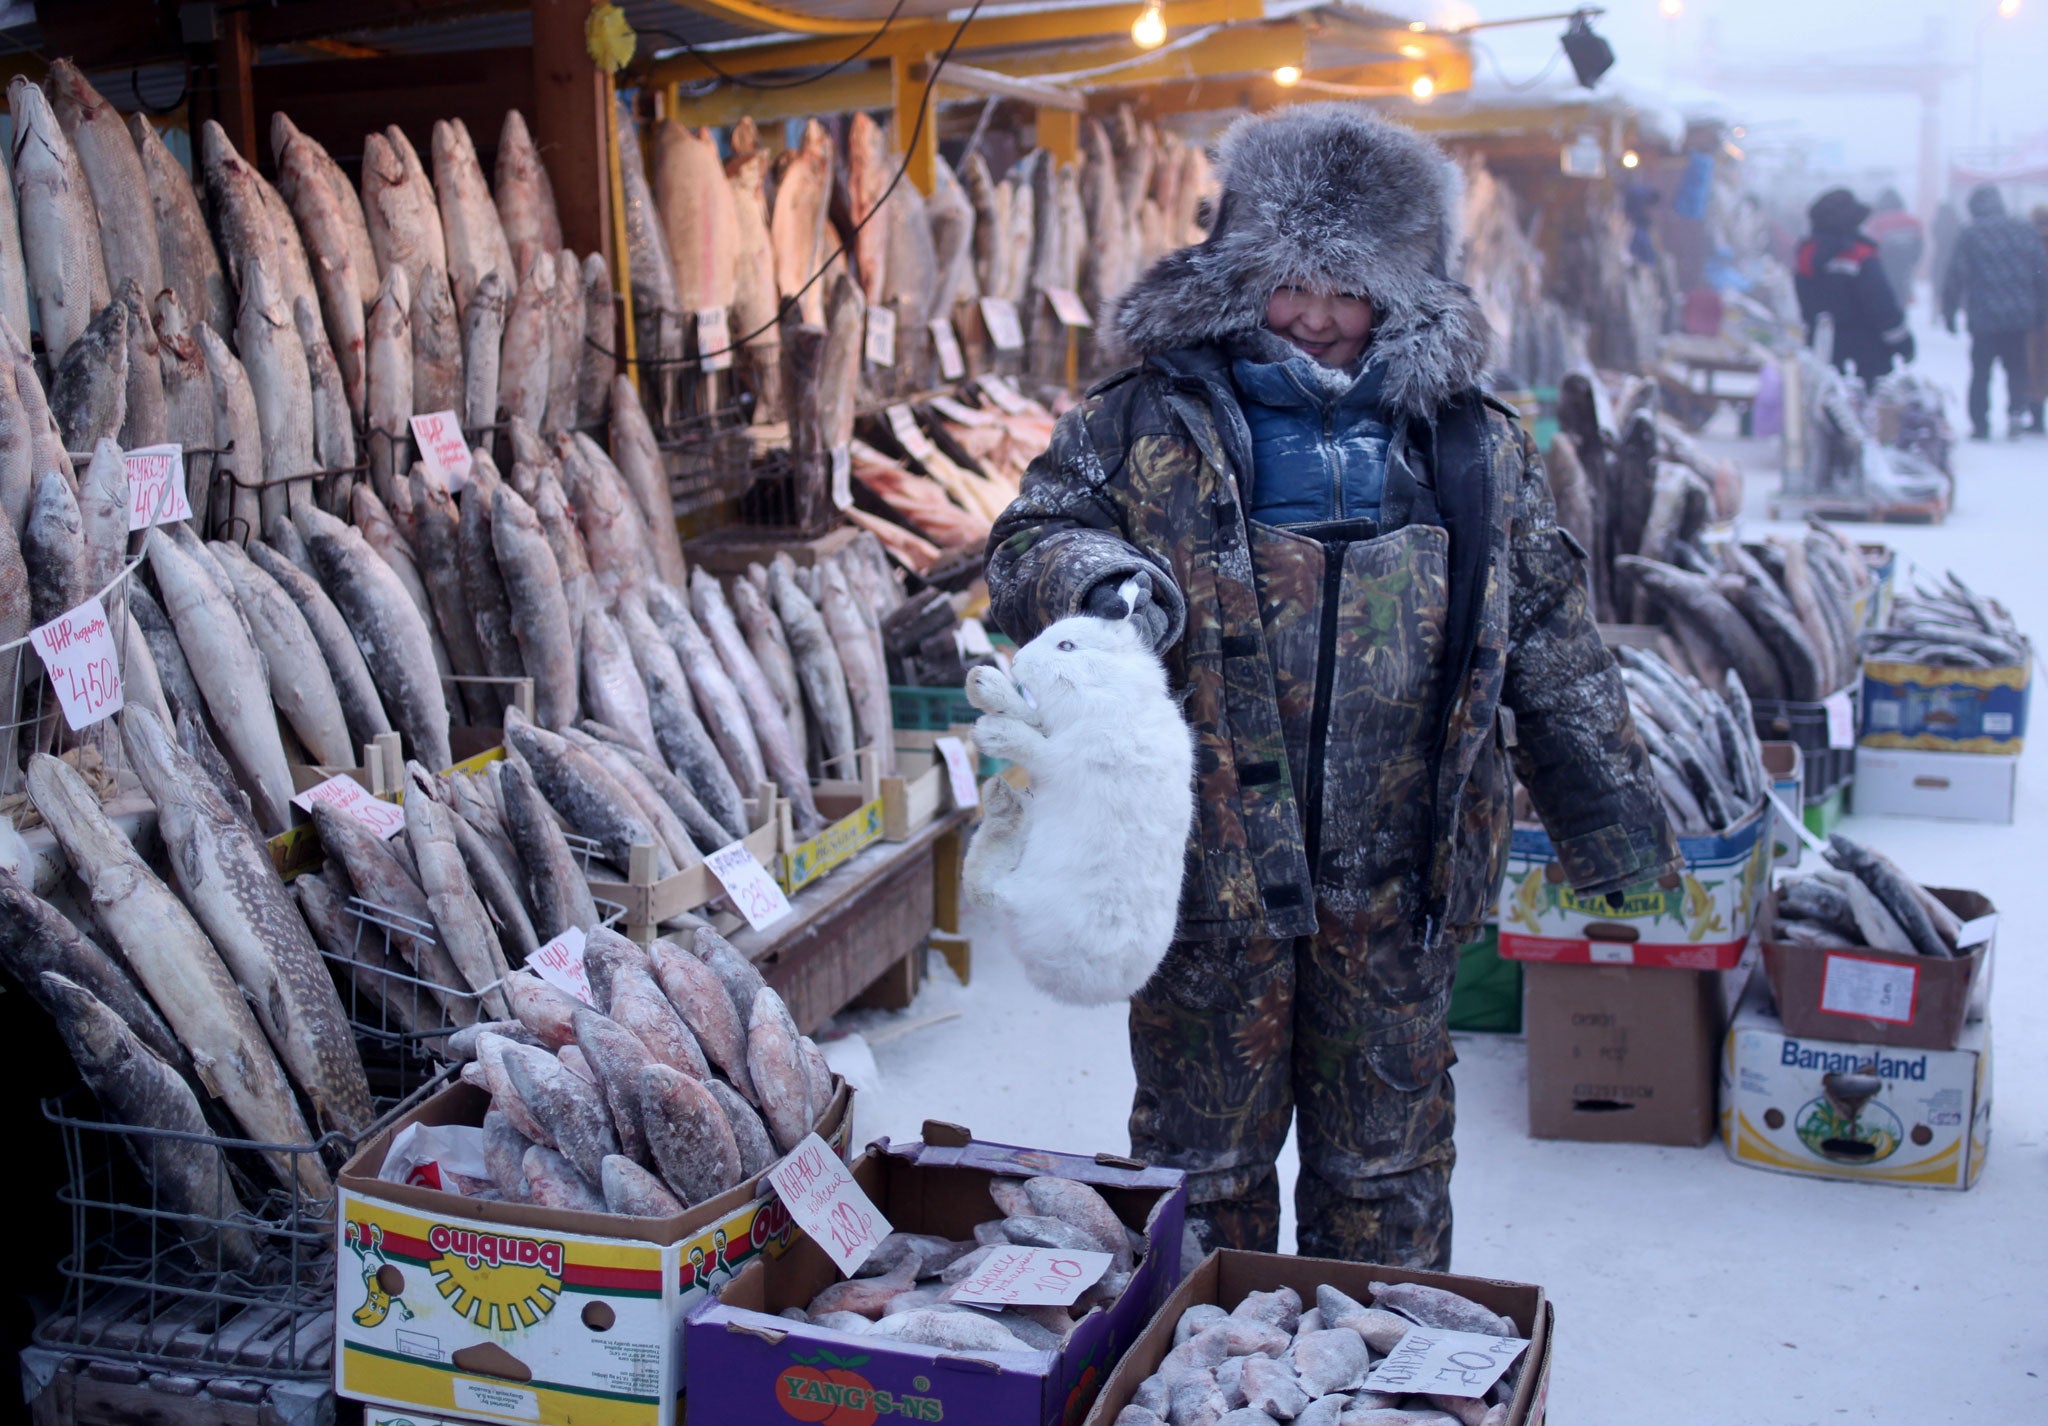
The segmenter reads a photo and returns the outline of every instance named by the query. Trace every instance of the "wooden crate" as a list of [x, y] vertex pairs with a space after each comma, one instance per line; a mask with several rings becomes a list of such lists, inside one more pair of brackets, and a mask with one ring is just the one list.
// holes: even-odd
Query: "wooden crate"
[[[653, 941], [659, 924], [686, 912], [696, 912], [724, 894], [723, 886], [703, 862], [659, 878], [655, 874], [655, 854], [652, 845], [637, 845], [633, 849], [626, 882], [592, 879], [588, 885], [593, 897], [625, 908], [619, 927], [621, 933], [644, 945]], [[764, 784], [747, 803], [752, 828], [742, 841], [751, 855], [773, 875], [779, 866], [785, 835], [781, 800], [772, 785]]]

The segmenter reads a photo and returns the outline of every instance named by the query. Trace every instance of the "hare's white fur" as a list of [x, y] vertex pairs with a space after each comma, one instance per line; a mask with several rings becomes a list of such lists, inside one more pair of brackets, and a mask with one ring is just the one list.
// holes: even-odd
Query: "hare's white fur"
[[984, 714], [975, 727], [980, 750], [1016, 764], [1029, 776], [1028, 791], [993, 777], [982, 787], [983, 821], [965, 860], [964, 882], [971, 899], [1002, 917], [1032, 983], [1055, 999], [1080, 1006], [1124, 1001], [1148, 981], [1173, 940], [1193, 807], [1191, 734], [1167, 688], [1163, 666], [1132, 622], [1079, 616], [1057, 621], [1017, 653], [1010, 678], [991, 667], [970, 672], [966, 695]]

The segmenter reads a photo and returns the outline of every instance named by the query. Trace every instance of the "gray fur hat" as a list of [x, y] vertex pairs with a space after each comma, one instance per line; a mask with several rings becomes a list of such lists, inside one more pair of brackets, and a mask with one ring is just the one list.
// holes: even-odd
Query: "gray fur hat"
[[1223, 195], [1208, 238], [1161, 259], [1118, 300], [1108, 322], [1111, 346], [1139, 358], [1202, 343], [1257, 340], [1271, 293], [1284, 284], [1368, 296], [1376, 309], [1373, 350], [1387, 367], [1382, 398], [1396, 408], [1427, 418], [1456, 393], [1478, 383], [1490, 358], [1491, 330], [1472, 293], [1449, 275], [1459, 254], [1462, 183], [1457, 169], [1433, 142], [1354, 103], [1317, 103], [1239, 119], [1224, 134], [1216, 152]]

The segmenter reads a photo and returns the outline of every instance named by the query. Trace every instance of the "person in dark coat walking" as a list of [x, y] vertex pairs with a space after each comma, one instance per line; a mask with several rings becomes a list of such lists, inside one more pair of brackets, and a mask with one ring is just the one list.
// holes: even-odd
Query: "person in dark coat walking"
[[2042, 431], [2032, 407], [2028, 365], [2028, 334], [2048, 319], [2048, 249], [2030, 222], [2007, 214], [2001, 193], [1988, 183], [1974, 189], [1968, 198], [1972, 220], [1958, 236], [1942, 289], [1942, 307], [1947, 330], [1956, 332], [1958, 311], [1967, 315], [1971, 344], [1971, 376], [1967, 404], [1973, 439], [1989, 439], [1990, 380], [1994, 363], [2004, 367], [2010, 434]]
[[1846, 374], [1852, 366], [1867, 387], [1892, 370], [1895, 359], [1913, 360], [1914, 341], [1877, 246], [1861, 229], [1871, 211], [1844, 188], [1825, 191], [1808, 209], [1812, 233], [1795, 254], [1794, 282], [1809, 345], [1815, 340], [1819, 318], [1824, 314], [1832, 320], [1832, 362]]
[[[1134, 1155], [1188, 1171], [1190, 1221], [1199, 1245], [1275, 1250], [1281, 1221], [1277, 1161], [1293, 1122], [1299, 1129], [1298, 1247], [1305, 1254], [1442, 1269], [1449, 1261], [1453, 1110], [1447, 1013], [1459, 948], [1495, 910], [1511, 820], [1510, 760], [1555, 839], [1563, 869], [1583, 895], [1614, 893], [1681, 864], [1619, 674], [1588, 609], [1586, 551], [1559, 525], [1540, 457], [1514, 412], [1480, 392], [1492, 336], [1473, 293], [1452, 279], [1460, 199], [1457, 171], [1431, 142], [1356, 105], [1315, 103], [1238, 121], [1219, 145], [1222, 194], [1209, 238], [1157, 261], [1110, 313], [1109, 338], [1138, 364], [1096, 385], [1061, 421], [989, 540], [988, 578], [996, 623], [1019, 643], [1076, 612], [1138, 619], [1164, 658], [1196, 738], [1196, 811], [1175, 945], [1130, 1008]], [[1149, 588], [1129, 604], [1118, 588], [1136, 574]]]

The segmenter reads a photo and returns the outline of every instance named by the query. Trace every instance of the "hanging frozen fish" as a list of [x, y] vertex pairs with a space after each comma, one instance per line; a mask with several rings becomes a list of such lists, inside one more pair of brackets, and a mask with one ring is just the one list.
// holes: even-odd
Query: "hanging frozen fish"
[[928, 315], [930, 320], [951, 319], [958, 303], [980, 295], [975, 273], [974, 248], [976, 237], [976, 211], [951, 167], [941, 160], [937, 167], [937, 185], [925, 204], [937, 275]]
[[50, 406], [67, 450], [90, 450], [100, 438], [117, 436], [125, 419], [128, 356], [126, 304], [113, 300], [99, 310], [82, 334], [67, 347], [54, 375], [49, 392]]
[[414, 412], [413, 344], [410, 319], [413, 295], [404, 268], [395, 264], [388, 269], [367, 321], [367, 354], [366, 358], [367, 446], [371, 483], [381, 499], [388, 501], [409, 464], [409, 418]]
[[507, 418], [522, 419], [538, 429], [545, 418], [550, 377], [556, 259], [552, 253], [542, 251], [530, 261], [508, 308], [502, 337], [498, 382], [498, 408]]
[[0, 318], [17, 331], [26, 332], [30, 329], [29, 284], [12, 177], [5, 170], [11, 168], [11, 160], [4, 148], [0, 148]]
[[461, 118], [435, 122], [432, 133], [433, 183], [437, 193], [448, 258], [448, 272], [457, 310], [465, 315], [474, 293], [487, 275], [495, 272], [506, 285], [517, 281], [511, 250], [468, 131]]
[[413, 341], [413, 410], [420, 413], [459, 410], [466, 398], [461, 328], [444, 273], [428, 268], [413, 293], [413, 304], [409, 317]]
[[344, 720], [346, 738], [341, 766], [353, 762], [346, 752], [365, 746], [392, 729], [366, 662], [338, 609], [316, 580], [264, 542], [252, 541], [246, 549], [250, 562], [277, 586], [297, 609], [321, 657]]
[[568, 430], [576, 426], [585, 320], [580, 264], [568, 249], [556, 253], [556, 277], [549, 313], [549, 369], [546, 404], [542, 430], [550, 432]]
[[665, 236], [660, 228], [633, 117], [622, 104], [617, 119], [619, 138], [626, 243], [637, 341], [642, 358], [679, 359], [681, 329], [674, 271]]
[[653, 180], [655, 202], [671, 256], [680, 307], [686, 315], [713, 308], [731, 309], [734, 297], [739, 239], [734, 201], [714, 140], [707, 131], [694, 131], [671, 119], [658, 125]]
[[[292, 506], [310, 500], [312, 491], [303, 479], [315, 468], [311, 381], [295, 321], [262, 262], [251, 262], [244, 270], [245, 283], [237, 332], [237, 345], [255, 402], [263, 448], [263, 487], [259, 504], [263, 523], [287, 514]], [[257, 535], [259, 529], [240, 533], [244, 541]]]
[[[244, 612], [248, 615], [268, 670], [272, 698], [315, 763], [332, 767], [352, 767], [355, 761], [348, 722], [321, 649], [296, 602], [238, 546], [219, 541], [210, 547], [226, 572]], [[262, 549], [260, 542], [252, 542], [251, 549]]]
[[544, 728], [561, 728], [573, 725], [579, 706], [576, 641], [559, 570], [534, 510], [508, 485], [500, 485], [492, 501], [491, 541], [511, 613], [511, 631], [517, 640], [523, 665], [535, 682], [535, 716]]
[[600, 252], [585, 257], [582, 270], [584, 322], [583, 345], [579, 366], [576, 425], [588, 427], [603, 424], [609, 415], [613, 380], [617, 370], [616, 314], [609, 271]]
[[816, 118], [807, 120], [799, 143], [778, 179], [769, 223], [775, 282], [783, 300], [794, 301], [803, 322], [823, 326], [825, 284], [813, 280], [828, 256], [828, 215], [834, 176], [834, 148], [830, 134]]
[[89, 595], [107, 588], [125, 565], [129, 538], [130, 492], [126, 462], [119, 444], [105, 436], [97, 442], [77, 494], [83, 552], [83, 588]]
[[[27, 282], [50, 361], [54, 367], [111, 295], [100, 245], [97, 219], [82, 169], [42, 90], [27, 77], [16, 75], [8, 90], [13, 119], [12, 178], [19, 217]], [[26, 340], [26, 326], [15, 335]]]
[[770, 237], [764, 190], [769, 158], [763, 151], [729, 161], [727, 170], [734, 201], [736, 248], [734, 296], [729, 325], [730, 339], [739, 345], [751, 387], [757, 397], [756, 420], [780, 420], [783, 416], [778, 294], [774, 251]]
[[[542, 252], [554, 252], [562, 246], [562, 231], [549, 176], [519, 110], [509, 109], [502, 124], [497, 152], [494, 189], [501, 224], [513, 265], [507, 283], [523, 276], [530, 263]], [[621, 127], [622, 135], [632, 122], [628, 118]]]
[[853, 220], [859, 226], [853, 240], [853, 253], [863, 294], [870, 305], [887, 301], [887, 265], [889, 254], [889, 214], [880, 212], [895, 171], [888, 157], [886, 138], [880, 126], [866, 113], [856, 113], [847, 129], [846, 182]]
[[406, 827], [439, 941], [447, 949], [470, 990], [477, 992], [480, 1012], [498, 1019], [511, 1011], [499, 983], [510, 973], [501, 947], [469, 877], [458, 847], [454, 825], [455, 814], [435, 798], [425, 771], [416, 761], [408, 763], [404, 805]]
[[[341, 202], [316, 154], [316, 144], [295, 132], [278, 153], [279, 185], [307, 247], [325, 333], [341, 375], [350, 411], [360, 417], [366, 409], [365, 365], [367, 340], [363, 275], [357, 271], [353, 235]], [[374, 302], [378, 283], [373, 274], [369, 280], [370, 302]]]
[[503, 336], [507, 317], [507, 285], [496, 271], [487, 272], [469, 297], [463, 316], [464, 396], [461, 421], [467, 430], [480, 431], [495, 424], [498, 409]]
[[117, 292], [132, 278], [147, 294], [162, 290], [164, 278], [145, 177], [137, 150], [121, 118], [68, 59], [53, 60], [46, 83], [56, 119], [71, 144], [90, 188], [109, 288]]
[[124, 373], [124, 416], [118, 439], [124, 449], [163, 444], [168, 440], [165, 395], [160, 346], [153, 323], [139, 285], [131, 279], [124, 287], [118, 299], [125, 310], [125, 330], [128, 350]]

